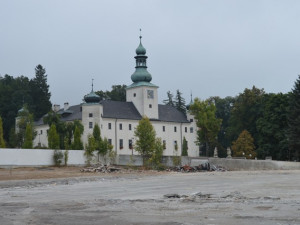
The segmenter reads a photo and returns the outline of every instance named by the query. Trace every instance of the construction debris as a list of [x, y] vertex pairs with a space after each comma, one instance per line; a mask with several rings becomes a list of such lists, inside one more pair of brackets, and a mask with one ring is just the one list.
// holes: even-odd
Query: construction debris
[[225, 168], [218, 166], [213, 165], [207, 162], [207, 163], [196, 166], [192, 166], [186, 165], [182, 166], [178, 166], [170, 168], [169, 167], [166, 171], [180, 172], [184, 172], [188, 173], [193, 172], [213, 171], [219, 171], [223, 172], [226, 171]]
[[82, 172], [92, 172], [97, 173], [95, 172], [105, 173], [118, 172], [122, 169], [114, 167], [107, 165], [100, 165], [96, 167], [87, 167], [80, 170]]

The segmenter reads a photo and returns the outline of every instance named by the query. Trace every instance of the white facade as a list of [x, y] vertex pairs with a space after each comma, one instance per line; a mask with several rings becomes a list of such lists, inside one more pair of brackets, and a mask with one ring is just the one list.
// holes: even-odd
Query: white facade
[[148, 117], [150, 119], [158, 119], [158, 100], [157, 87], [142, 86], [140, 87], [127, 88], [126, 98], [126, 102], [133, 102], [135, 106], [141, 115], [144, 116]]
[[[147, 71], [146, 60], [146, 49], [140, 44], [136, 51], [136, 71], [130, 76], [133, 82], [126, 90], [126, 103], [109, 101], [105, 103], [99, 101], [99, 97], [93, 91], [88, 95], [85, 96], [86, 103], [77, 106], [76, 114], [66, 102], [64, 108], [60, 110], [60, 114], [68, 116], [73, 119], [80, 119], [84, 127], [84, 132], [82, 136], [82, 140], [85, 146], [89, 135], [92, 135], [95, 124], [99, 125], [101, 132], [101, 136], [108, 139], [116, 153], [122, 155], [136, 155], [137, 153], [134, 149], [134, 145], [136, 141], [136, 137], [134, 135], [134, 131], [138, 124], [140, 119], [144, 116], [148, 117], [152, 123], [155, 129], [157, 137], [161, 138], [165, 147], [164, 155], [168, 156], [181, 155], [183, 141], [184, 137], [188, 143], [188, 156], [199, 156], [199, 148], [195, 143], [197, 139], [197, 128], [193, 117], [187, 112], [187, 116], [170, 106], [163, 106], [158, 104], [158, 87], [150, 82], [152, 78], [151, 74]], [[47, 130], [50, 128], [40, 122], [36, 127], [38, 134], [33, 144], [47, 147]], [[55, 109], [59, 109], [59, 105], [55, 105]], [[73, 117], [69, 116], [74, 112]], [[78, 109], [80, 106], [80, 112]]]

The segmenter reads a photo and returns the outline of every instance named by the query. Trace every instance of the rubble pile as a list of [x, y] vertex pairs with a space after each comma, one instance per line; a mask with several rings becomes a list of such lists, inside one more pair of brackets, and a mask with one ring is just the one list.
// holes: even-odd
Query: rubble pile
[[185, 172], [187, 173], [194, 172], [213, 171], [219, 171], [223, 172], [226, 171], [225, 168], [218, 166], [213, 165], [209, 163], [205, 163], [197, 166], [188, 166], [188, 165], [172, 167], [173, 168], [168, 168], [167, 171], [180, 172]]
[[84, 168], [79, 171], [84, 172], [90, 172], [97, 173], [95, 172], [106, 173], [119, 172], [122, 170], [119, 168], [114, 167], [107, 165], [101, 165], [97, 166], [93, 166]]

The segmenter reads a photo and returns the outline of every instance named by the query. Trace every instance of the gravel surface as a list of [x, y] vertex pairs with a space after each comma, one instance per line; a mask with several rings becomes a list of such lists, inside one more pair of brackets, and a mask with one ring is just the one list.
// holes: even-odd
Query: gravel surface
[[250, 225], [256, 224], [273, 225], [300, 225], [300, 171], [250, 171], [186, 173], [154, 173], [145, 175], [140, 173], [85, 177], [77, 177], [53, 179], [8, 181], [0, 181], [0, 224], [72, 224], [139, 225], [159, 224], [164, 225], [218, 224], [227, 225], [241, 224]]

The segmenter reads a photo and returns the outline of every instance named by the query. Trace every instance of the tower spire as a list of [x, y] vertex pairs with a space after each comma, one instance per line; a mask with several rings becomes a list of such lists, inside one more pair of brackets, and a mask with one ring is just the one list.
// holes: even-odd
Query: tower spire
[[94, 79], [92, 77], [92, 93], [93, 91], [93, 83]]
[[142, 39], [141, 28], [140, 30], [140, 34], [139, 39], [140, 37], [140, 42], [138, 47], [136, 50], [136, 56], [134, 57], [136, 60], [136, 71], [132, 74], [131, 78], [133, 82], [149, 82], [152, 80], [152, 76], [151, 75], [147, 70], [147, 61], [146, 50], [142, 44], [141, 39]]

